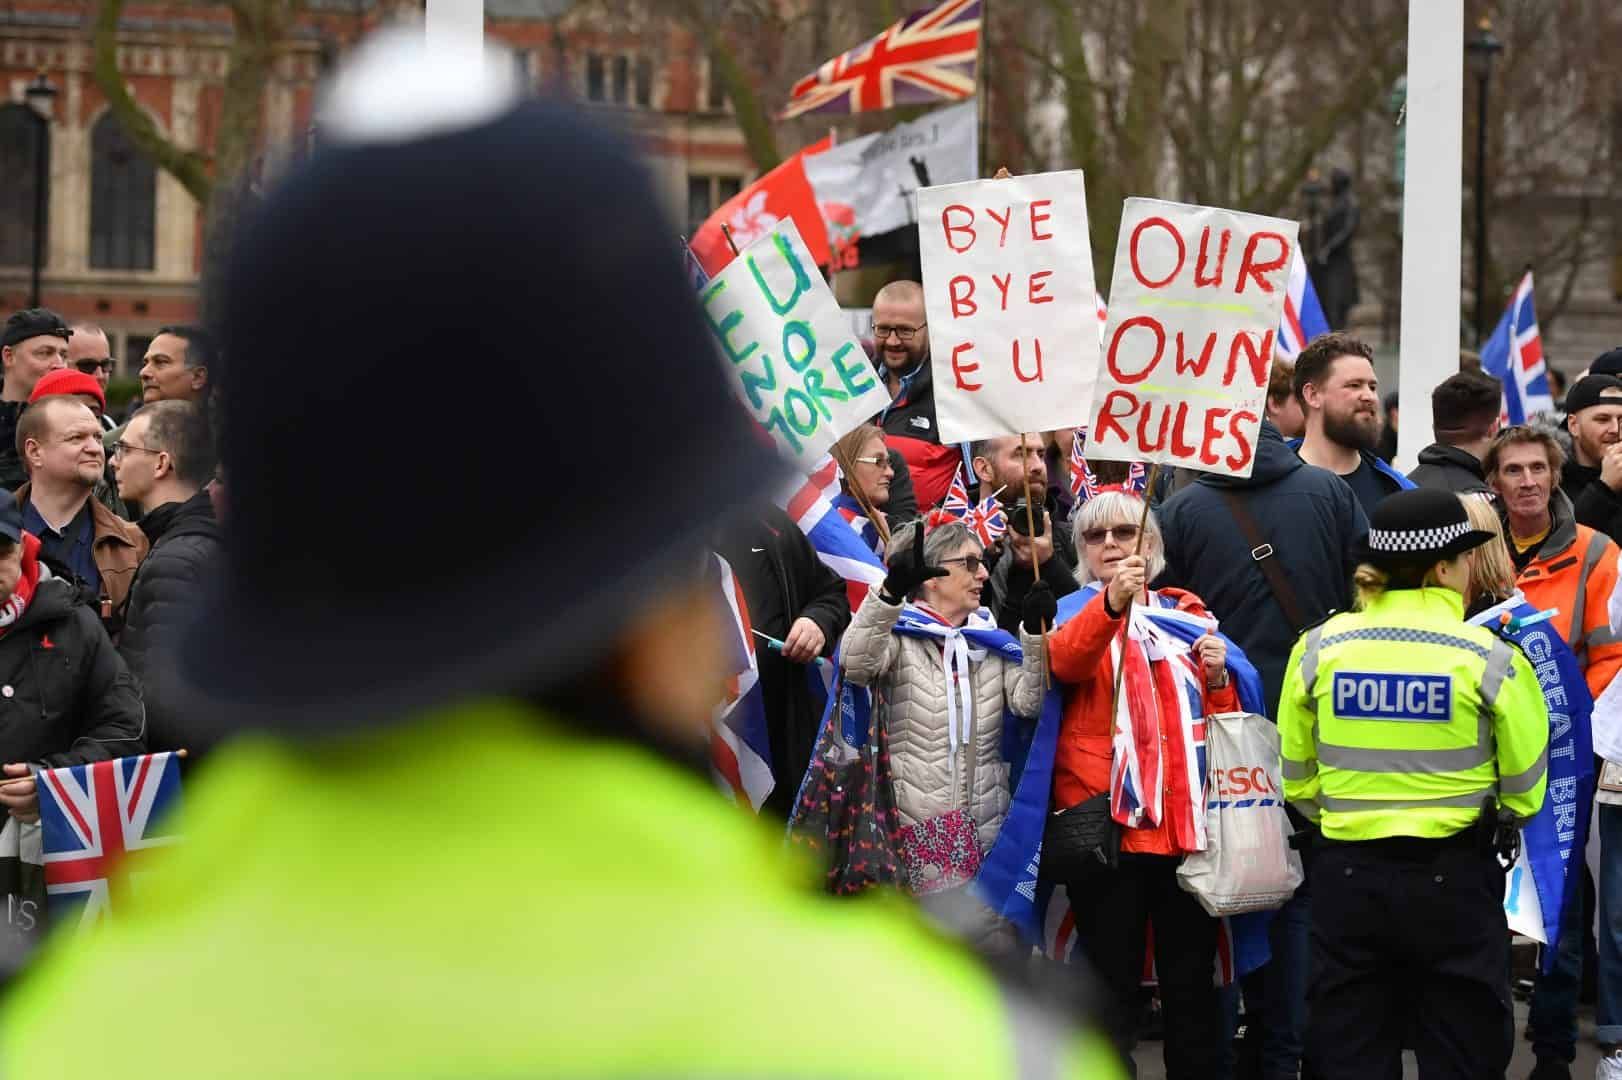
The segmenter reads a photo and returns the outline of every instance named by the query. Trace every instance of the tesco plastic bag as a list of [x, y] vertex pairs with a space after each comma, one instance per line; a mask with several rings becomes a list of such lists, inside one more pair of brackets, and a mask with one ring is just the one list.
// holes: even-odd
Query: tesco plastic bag
[[1214, 918], [1277, 908], [1286, 903], [1305, 877], [1299, 856], [1289, 845], [1291, 827], [1284, 808], [1280, 778], [1280, 744], [1277, 728], [1263, 716], [1244, 713], [1227, 713], [1206, 717], [1207, 776], [1207, 850], [1186, 856], [1178, 871], [1179, 885], [1194, 896]]

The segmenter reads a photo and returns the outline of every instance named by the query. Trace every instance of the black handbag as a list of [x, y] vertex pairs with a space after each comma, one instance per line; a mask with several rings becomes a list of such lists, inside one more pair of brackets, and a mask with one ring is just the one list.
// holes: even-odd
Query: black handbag
[[1102, 871], [1115, 869], [1118, 865], [1119, 845], [1119, 825], [1111, 815], [1109, 794], [1105, 792], [1049, 816], [1044, 830], [1039, 869], [1041, 879], [1058, 883], [1071, 882]]

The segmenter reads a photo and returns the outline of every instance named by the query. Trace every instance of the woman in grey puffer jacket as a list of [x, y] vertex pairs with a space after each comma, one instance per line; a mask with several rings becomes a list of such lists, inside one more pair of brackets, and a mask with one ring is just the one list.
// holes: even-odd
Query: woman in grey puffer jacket
[[[880, 722], [886, 725], [897, 806], [904, 831], [960, 811], [969, 817], [979, 856], [991, 850], [1010, 803], [1010, 765], [1002, 757], [1004, 711], [1029, 718], [1039, 715], [1044, 691], [1040, 636], [1021, 632], [1022, 664], [963, 635], [964, 629], [996, 632], [996, 622], [979, 606], [987, 573], [980, 544], [962, 523], [938, 525], [919, 541], [920, 522], [898, 529], [889, 547], [890, 577], [866, 597], [845, 635], [840, 657], [844, 674], [852, 683], [872, 688]], [[920, 896], [926, 908], [985, 949], [1012, 948], [1015, 942], [1011, 926], [959, 887]], [[925, 883], [937, 875], [933, 865], [921, 868]], [[909, 630], [895, 630], [905, 608]]]

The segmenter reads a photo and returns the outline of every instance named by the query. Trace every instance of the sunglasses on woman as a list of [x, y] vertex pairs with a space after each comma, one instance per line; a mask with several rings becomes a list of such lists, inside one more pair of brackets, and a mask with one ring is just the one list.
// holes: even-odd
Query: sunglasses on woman
[[1119, 544], [1127, 544], [1135, 541], [1139, 533], [1139, 527], [1134, 524], [1123, 524], [1110, 527], [1099, 527], [1083, 530], [1082, 537], [1086, 544], [1095, 546], [1104, 543], [1107, 537], [1112, 537]]
[[961, 562], [967, 572], [971, 577], [976, 575], [984, 562], [980, 555], [969, 554], [964, 556], [941, 559], [939, 563], [946, 564], [957, 563]]

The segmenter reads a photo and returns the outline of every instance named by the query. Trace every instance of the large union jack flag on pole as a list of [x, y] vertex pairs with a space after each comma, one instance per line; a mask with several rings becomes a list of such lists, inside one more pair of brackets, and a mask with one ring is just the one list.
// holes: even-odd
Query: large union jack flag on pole
[[1523, 424], [1529, 416], [1554, 409], [1534, 306], [1532, 273], [1528, 271], [1518, 285], [1501, 321], [1480, 351], [1482, 370], [1500, 380], [1503, 388], [1503, 419], [1510, 424]]
[[815, 113], [846, 115], [907, 105], [963, 100], [974, 94], [981, 19], [981, 0], [945, 0], [933, 8], [916, 11], [863, 44], [828, 61], [793, 86], [790, 101], [780, 115], [784, 119]]
[[44, 869], [49, 915], [53, 925], [91, 926], [122, 905], [139, 886], [145, 853], [175, 843], [179, 838], [173, 828], [181, 787], [177, 757], [167, 752], [36, 772], [42, 833]]

